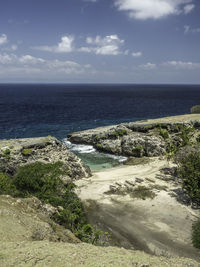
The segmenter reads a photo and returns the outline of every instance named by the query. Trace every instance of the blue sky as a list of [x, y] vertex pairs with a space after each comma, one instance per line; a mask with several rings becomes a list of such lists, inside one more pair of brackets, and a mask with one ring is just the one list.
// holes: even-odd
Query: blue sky
[[200, 84], [200, 1], [194, 0], [56, 0], [1, 0], [0, 5], [0, 82], [36, 82], [87, 83], [185, 83]]

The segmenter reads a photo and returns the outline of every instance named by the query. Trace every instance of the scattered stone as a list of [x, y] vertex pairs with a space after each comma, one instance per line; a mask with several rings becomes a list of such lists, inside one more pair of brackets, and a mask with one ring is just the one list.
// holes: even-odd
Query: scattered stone
[[131, 181], [126, 180], [125, 182], [130, 185], [133, 186], [135, 186], [135, 183]]
[[144, 179], [138, 178], [136, 178], [135, 181], [136, 183], [140, 183], [144, 182]]

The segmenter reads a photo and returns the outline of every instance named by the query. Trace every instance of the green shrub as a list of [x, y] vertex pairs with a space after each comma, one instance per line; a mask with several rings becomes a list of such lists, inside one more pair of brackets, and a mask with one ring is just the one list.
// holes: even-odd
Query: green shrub
[[[7, 176], [3, 177], [2, 181], [3, 186], [1, 186], [1, 178], [0, 181], [0, 187], [3, 193], [7, 192], [13, 195], [10, 188], [14, 187], [16, 191], [15, 195], [22, 197], [28, 197], [35, 196], [39, 198], [42, 202], [51, 204], [55, 207], [61, 206], [64, 208], [57, 213], [53, 215], [52, 219], [56, 222], [71, 230], [75, 235], [83, 241], [92, 243], [97, 242], [98, 236], [98, 231], [88, 224], [86, 215], [82, 204], [80, 200], [74, 191], [76, 185], [72, 183], [65, 185], [61, 179], [62, 176], [67, 174], [68, 170], [62, 162], [50, 163], [47, 164], [39, 162], [34, 163], [19, 167], [18, 171], [12, 180]], [[10, 184], [7, 190], [6, 184]]]
[[97, 134], [94, 138], [95, 142], [97, 142], [100, 138]]
[[137, 145], [134, 149], [134, 151], [136, 155], [134, 156], [138, 157], [141, 157], [142, 156], [142, 152], [143, 148], [141, 145]]
[[193, 224], [192, 229], [192, 240], [193, 246], [200, 249], [200, 218]]
[[2, 154], [1, 155], [6, 159], [10, 159], [10, 155], [11, 153], [10, 149], [7, 148], [6, 150], [2, 151]]
[[96, 147], [97, 149], [102, 150], [103, 148], [102, 144], [97, 144]]
[[189, 144], [190, 144], [190, 135], [193, 131], [194, 133], [194, 128], [192, 127], [180, 124], [179, 123], [176, 127], [178, 132], [178, 136], [182, 139], [182, 142], [180, 146], [185, 146]]
[[7, 175], [3, 173], [0, 173], [0, 194], [8, 194], [15, 195], [17, 192], [16, 188], [12, 183], [12, 182], [11, 178]]
[[166, 156], [168, 160], [172, 159], [177, 151], [178, 149], [178, 147], [171, 143], [170, 142], [167, 146], [166, 151]]
[[178, 164], [179, 165], [178, 170], [178, 176], [182, 181], [182, 186], [183, 188], [187, 193], [190, 197], [192, 202], [195, 203], [200, 204], [200, 152], [196, 152], [198, 153], [192, 153], [188, 155], [184, 158], [179, 161]]
[[24, 156], [28, 156], [32, 154], [33, 150], [31, 149], [24, 149], [23, 148], [22, 153]]
[[118, 135], [121, 136], [127, 135], [127, 131], [124, 129], [122, 129], [118, 131]]
[[192, 107], [190, 111], [192, 115], [193, 114], [199, 114], [200, 112], [200, 105], [196, 105]]
[[15, 176], [13, 180], [13, 182], [18, 190], [21, 192], [21, 196], [24, 197], [28, 197], [28, 196], [33, 194], [38, 197], [42, 197], [40, 196], [45, 194], [52, 193], [52, 191], [57, 189], [62, 183], [60, 179], [59, 178], [60, 176], [65, 174], [64, 170], [62, 169], [63, 165], [63, 163], [59, 162], [53, 163], [49, 163], [47, 164], [39, 162], [36, 162], [31, 164], [19, 167], [18, 171]]
[[165, 129], [160, 128], [160, 134], [163, 138], [164, 139], [168, 139], [169, 137], [169, 132]]
[[150, 198], [152, 199], [157, 195], [153, 192], [152, 192], [150, 188], [143, 186], [139, 186], [131, 192], [130, 193], [131, 197], [136, 198], [142, 199], [145, 200], [146, 198]]
[[119, 129], [121, 130], [115, 130], [114, 132], [110, 133], [111, 138], [112, 137], [116, 137], [115, 138], [122, 136], [121, 137], [125, 135], [127, 135], [127, 130], [123, 129]]

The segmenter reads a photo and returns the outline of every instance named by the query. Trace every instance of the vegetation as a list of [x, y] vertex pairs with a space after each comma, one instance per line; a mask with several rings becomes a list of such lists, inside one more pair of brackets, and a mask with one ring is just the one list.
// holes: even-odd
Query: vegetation
[[32, 154], [33, 150], [31, 149], [24, 149], [23, 148], [22, 153], [24, 156], [28, 156]]
[[200, 152], [195, 152], [197, 153], [192, 153], [186, 156], [186, 157], [182, 159], [177, 163], [179, 164], [178, 171], [178, 176], [182, 181], [182, 186], [189, 196], [192, 202], [197, 204], [200, 205]]
[[190, 126], [186, 126], [182, 124], [177, 124], [176, 127], [176, 136], [179, 137], [179, 142], [175, 144], [172, 142], [168, 142], [167, 151], [167, 155], [168, 159], [172, 158], [182, 147], [185, 147], [192, 144], [191, 138], [192, 136], [193, 131], [194, 133], [194, 128]]
[[16, 195], [16, 188], [12, 183], [12, 181], [9, 176], [1, 172], [0, 175], [0, 194], [7, 194]]
[[141, 145], [137, 145], [134, 150], [134, 152], [135, 152], [137, 157], [141, 157], [142, 156], [142, 152], [143, 148]]
[[103, 147], [102, 144], [98, 144], [96, 145], [97, 149], [102, 150]]
[[190, 111], [192, 115], [193, 114], [199, 114], [200, 112], [200, 105], [196, 105], [192, 107]]
[[182, 147], [190, 144], [191, 133], [195, 132], [194, 131], [194, 128], [190, 126], [186, 126], [181, 124], [178, 124], [177, 127], [178, 135], [182, 140], [181, 147], [182, 145]]
[[121, 130], [116, 130], [110, 134], [111, 137], [115, 137], [116, 138], [121, 136], [121, 137], [125, 135], [127, 135], [127, 130], [123, 129], [119, 129]]
[[9, 148], [8, 148], [2, 152], [2, 156], [6, 159], [10, 159], [10, 156], [11, 152]]
[[160, 128], [160, 135], [164, 138], [162, 139], [166, 139], [165, 140], [169, 138], [169, 134], [168, 130]]
[[53, 219], [58, 223], [69, 229], [79, 238], [83, 241], [86, 242], [96, 243], [99, 238], [101, 231], [95, 229], [90, 225], [88, 224], [82, 203], [74, 192], [75, 185], [72, 183], [65, 185], [61, 179], [62, 176], [67, 174], [68, 170], [63, 164], [62, 162], [50, 163], [46, 164], [40, 162], [36, 162], [31, 164], [20, 167], [14, 177], [10, 177], [0, 172], [0, 194], [9, 194], [15, 197], [29, 197], [34, 196], [40, 199], [44, 203], [48, 203], [55, 207], [62, 207], [59, 212], [53, 215]]
[[157, 195], [153, 192], [152, 192], [150, 188], [143, 186], [139, 186], [130, 193], [131, 197], [136, 198], [142, 199], [145, 200], [146, 198], [150, 198], [152, 199]]
[[200, 249], [200, 218], [193, 224], [192, 231], [192, 240], [193, 246]]
[[146, 131], [153, 129], [153, 125], [151, 124], [147, 124], [149, 125], [145, 125], [144, 128]]

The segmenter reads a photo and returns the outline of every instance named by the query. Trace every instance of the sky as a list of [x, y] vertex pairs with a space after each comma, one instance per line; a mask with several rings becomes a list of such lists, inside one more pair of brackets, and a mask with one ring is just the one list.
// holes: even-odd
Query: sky
[[200, 0], [195, 0], [1, 0], [0, 5], [0, 83], [18, 82], [55, 83], [160, 83], [200, 84]]

